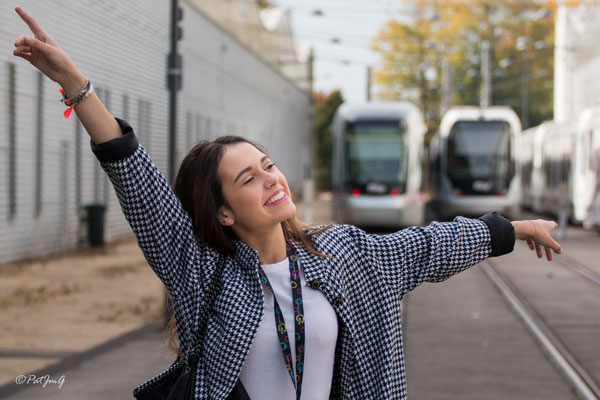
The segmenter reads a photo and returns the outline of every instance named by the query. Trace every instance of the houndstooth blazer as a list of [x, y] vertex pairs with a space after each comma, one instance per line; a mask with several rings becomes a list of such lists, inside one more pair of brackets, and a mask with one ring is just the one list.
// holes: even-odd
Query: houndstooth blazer
[[[339, 326], [331, 399], [406, 399], [406, 391], [400, 302], [404, 295], [424, 281], [439, 282], [489, 257], [504, 254], [513, 250], [515, 239], [513, 225], [497, 213], [489, 213], [479, 219], [456, 218], [451, 222], [434, 222], [426, 227], [412, 227], [382, 236], [367, 233], [351, 225], [336, 225], [313, 238], [315, 250], [331, 255], [332, 259], [315, 256], [297, 243], [291, 242], [302, 262], [306, 281], [315, 290], [320, 290], [330, 302], [338, 317]], [[165, 179], [138, 141], [132, 129], [125, 121], [117, 119], [123, 133], [122, 137], [97, 145], [90, 141], [92, 150], [111, 180], [124, 214], [149, 265], [172, 294], [181, 350], [187, 353], [199, 320], [199, 315], [211, 275], [216, 267], [220, 255], [195, 235], [191, 220]], [[234, 386], [250, 349], [263, 314], [263, 290], [257, 270], [258, 251], [237, 240], [235, 253], [227, 257], [222, 277], [222, 289], [214, 300], [214, 309], [207, 326], [204, 342], [204, 355], [198, 364], [195, 399], [224, 399]]]

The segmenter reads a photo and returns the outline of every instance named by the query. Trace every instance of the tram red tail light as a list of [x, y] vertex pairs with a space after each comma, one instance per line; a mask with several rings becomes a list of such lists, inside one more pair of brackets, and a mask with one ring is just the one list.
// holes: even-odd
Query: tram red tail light
[[399, 194], [399, 190], [395, 188], [391, 190], [391, 195], [394, 196], [398, 196]]
[[361, 193], [359, 189], [358, 188], [354, 188], [352, 191], [352, 195], [355, 196], [355, 197], [360, 195]]

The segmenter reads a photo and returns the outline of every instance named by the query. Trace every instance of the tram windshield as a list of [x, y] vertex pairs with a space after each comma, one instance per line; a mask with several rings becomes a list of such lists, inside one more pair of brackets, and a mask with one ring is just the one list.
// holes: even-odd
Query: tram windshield
[[[407, 171], [407, 162], [406, 125], [404, 121], [395, 120], [393, 121], [358, 121], [347, 125], [345, 136], [347, 185], [358, 188], [363, 192], [371, 192], [384, 195], [394, 189], [401, 193], [405, 190]], [[377, 190], [366, 190], [370, 187]], [[376, 182], [380, 185], [372, 185]]]
[[447, 173], [454, 186], [461, 189], [465, 194], [497, 194], [505, 192], [508, 188], [513, 172], [511, 165], [510, 140], [511, 133], [509, 124], [504, 121], [458, 121], [452, 128], [448, 137], [447, 148]]

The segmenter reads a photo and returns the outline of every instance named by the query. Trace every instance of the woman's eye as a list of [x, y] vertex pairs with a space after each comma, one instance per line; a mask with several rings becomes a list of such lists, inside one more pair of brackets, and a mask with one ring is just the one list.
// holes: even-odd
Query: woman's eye
[[[267, 170], [272, 169], [275, 165], [276, 164], [273, 163], [269, 164], [266, 168]], [[253, 178], [252, 177], [250, 178], [242, 184], [244, 184], [244, 185], [252, 181]]]

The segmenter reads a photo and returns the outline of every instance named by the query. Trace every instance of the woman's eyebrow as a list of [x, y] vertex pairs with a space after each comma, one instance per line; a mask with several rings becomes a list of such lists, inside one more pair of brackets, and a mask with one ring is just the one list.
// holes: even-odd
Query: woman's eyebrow
[[[234, 183], [246, 172], [250, 171], [251, 169], [251, 167], [247, 167], [241, 171], [240, 172], [236, 178], [235, 177]], [[269, 157], [266, 155], [262, 157], [260, 161], [261, 163], [266, 159]]]

